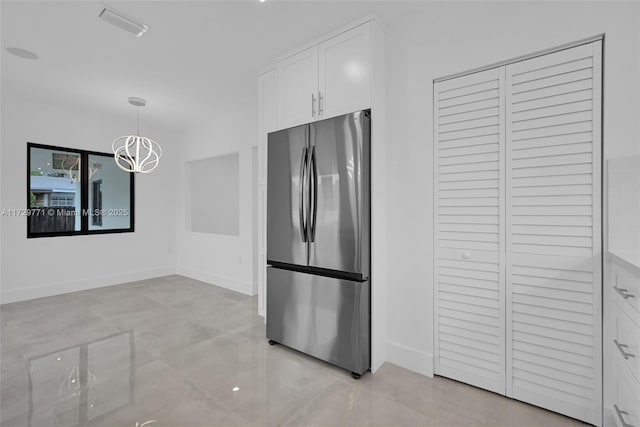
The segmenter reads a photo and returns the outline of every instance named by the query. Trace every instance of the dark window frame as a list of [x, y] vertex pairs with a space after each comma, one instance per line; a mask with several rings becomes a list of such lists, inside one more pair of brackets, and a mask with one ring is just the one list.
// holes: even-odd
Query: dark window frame
[[129, 207], [130, 227], [121, 229], [93, 230], [89, 230], [89, 216], [81, 214], [84, 212], [89, 212], [89, 163], [88, 161], [89, 155], [102, 156], [114, 159], [114, 154], [87, 150], [27, 142], [27, 158], [26, 171], [27, 175], [26, 190], [26, 204], [27, 212], [31, 211], [31, 148], [54, 150], [79, 154], [81, 159], [80, 177], [81, 219], [81, 225], [80, 230], [74, 231], [49, 232], [43, 233], [33, 233], [31, 229], [31, 219], [27, 216], [27, 238], [56, 237], [67, 236], [106, 234], [127, 233], [135, 233], [135, 173], [130, 173], [129, 202]]

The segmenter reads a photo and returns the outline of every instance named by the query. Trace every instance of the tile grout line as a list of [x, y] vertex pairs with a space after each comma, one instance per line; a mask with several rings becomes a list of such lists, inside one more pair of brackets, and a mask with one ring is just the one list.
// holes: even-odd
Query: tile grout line
[[295, 411], [289, 416], [284, 418], [278, 425], [284, 425], [289, 421], [294, 419], [296, 415], [303, 411], [303, 410], [309, 406], [318, 399], [319, 399], [320, 395], [324, 392], [339, 379], [336, 377], [332, 377], [332, 379], [325, 387], [320, 390], [306, 403], [299, 408]]

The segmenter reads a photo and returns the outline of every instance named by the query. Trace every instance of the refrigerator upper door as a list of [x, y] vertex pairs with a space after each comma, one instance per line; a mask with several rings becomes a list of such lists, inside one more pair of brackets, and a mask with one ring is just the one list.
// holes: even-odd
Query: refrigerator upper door
[[348, 273], [365, 280], [369, 274], [370, 176], [369, 172], [370, 120], [368, 111], [362, 111], [310, 124], [311, 188], [309, 219], [309, 266]]
[[306, 266], [308, 261], [307, 248], [307, 231], [309, 190], [308, 186], [309, 168], [308, 144], [309, 134], [308, 124], [268, 134], [267, 219], [267, 262], [276, 262]]

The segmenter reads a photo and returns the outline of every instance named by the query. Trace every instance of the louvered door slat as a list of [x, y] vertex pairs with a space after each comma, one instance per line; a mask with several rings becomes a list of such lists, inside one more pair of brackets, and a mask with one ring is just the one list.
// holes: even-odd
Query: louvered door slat
[[441, 114], [439, 118], [440, 124], [443, 125], [478, 119], [490, 118], [491, 117], [495, 118], [499, 117], [499, 109], [497, 105], [483, 108], [467, 110], [463, 112], [456, 113], [448, 112], [448, 114]]
[[504, 70], [490, 70], [435, 85], [434, 102], [435, 120], [434, 145], [436, 193], [435, 203], [436, 265], [434, 278], [436, 283], [436, 329], [435, 370], [438, 374], [504, 394], [505, 388], [505, 368], [504, 229], [503, 225], [504, 175]]
[[458, 97], [454, 97], [440, 100], [439, 103], [441, 108], [470, 106], [468, 105], [473, 104], [479, 103], [482, 101], [488, 101], [493, 100], [499, 98], [499, 89], [489, 89], [481, 91]]
[[535, 186], [528, 186], [512, 187], [512, 196], [531, 196], [550, 195], [569, 194], [581, 195], [585, 194], [588, 195], [592, 194], [593, 189], [591, 184], [583, 185], [579, 184], [573, 185], [561, 185]]
[[471, 198], [494, 197], [498, 197], [499, 193], [498, 188], [488, 188], [473, 188], [449, 189], [440, 191], [440, 197], [444, 199], [447, 198]]
[[592, 153], [592, 143], [590, 142], [564, 144], [550, 147], [538, 147], [515, 150], [512, 155], [514, 159], [523, 159], [539, 157], [546, 157], [558, 155], [563, 155], [581, 153]]
[[554, 104], [547, 106], [543, 106], [536, 108], [531, 108], [512, 113], [514, 122], [550, 117], [556, 115], [574, 113], [584, 111], [589, 111], [593, 108], [592, 103], [592, 99], [579, 100], [575, 101], [560, 98], [559, 104]]
[[[441, 151], [440, 165], [467, 164], [474, 163], [490, 162], [498, 160], [497, 150], [495, 151], [489, 151], [481, 153], [473, 153], [454, 155], [444, 155]], [[489, 144], [494, 147], [489, 147], [495, 149], [495, 144]]]
[[512, 82], [512, 93], [515, 94], [526, 92], [542, 88], [546, 88], [556, 86], [567, 83], [579, 81], [592, 78], [592, 73], [591, 66], [587, 68], [579, 69], [566, 72], [560, 72], [546, 77], [535, 79], [520, 83]]
[[446, 140], [439, 138], [439, 148], [442, 152], [444, 158], [446, 155], [443, 150], [458, 148], [479, 147], [486, 144], [497, 144], [499, 141], [499, 133], [491, 133], [491, 134], [473, 137], [474, 138], [469, 138]]
[[591, 88], [588, 88], [583, 90], [571, 91], [566, 92], [559, 95], [553, 95], [540, 98], [534, 98], [528, 101], [517, 102], [512, 105], [512, 113], [516, 114], [520, 112], [532, 111], [540, 108], [556, 106], [566, 104], [572, 102], [578, 102], [586, 100], [592, 101], [593, 95]]
[[[554, 354], [542, 354], [516, 349], [514, 349], [514, 353], [517, 353], [518, 359], [544, 366], [554, 367], [558, 369], [578, 375], [589, 377], [593, 375], [593, 369], [590, 367], [583, 364], [569, 363], [557, 358], [553, 358]], [[588, 359], [586, 365], [591, 364], [591, 359]]]
[[592, 143], [592, 132], [590, 131], [584, 132], [566, 133], [559, 135], [553, 135], [546, 137], [517, 141], [512, 140], [510, 145], [514, 155], [519, 154], [520, 150], [531, 150], [539, 147], [543, 148], [560, 145], [560, 146], [578, 143]]
[[577, 57], [560, 64], [556, 64], [524, 72], [518, 73], [513, 75], [512, 80], [513, 84], [521, 84], [525, 82], [538, 80], [556, 75], [560, 75], [577, 70], [589, 69], [592, 68], [593, 62], [591, 52], [587, 49], [583, 49], [580, 53], [580, 48], [573, 53]]
[[600, 363], [600, 300], [600, 123], [600, 41], [506, 66], [506, 197], [507, 395], [592, 423], [599, 423], [601, 418], [600, 397], [601, 390]]
[[518, 93], [512, 96], [512, 103], [517, 104], [555, 96], [559, 93], [568, 94], [575, 92], [593, 89], [589, 78], [573, 81], [556, 85]]
[[460, 147], [446, 148], [441, 148], [439, 151], [439, 158], [444, 159], [450, 157], [464, 156], [468, 155], [489, 153], [493, 153], [498, 151], [498, 146], [497, 142], [493, 143], [475, 144], [471, 146]]

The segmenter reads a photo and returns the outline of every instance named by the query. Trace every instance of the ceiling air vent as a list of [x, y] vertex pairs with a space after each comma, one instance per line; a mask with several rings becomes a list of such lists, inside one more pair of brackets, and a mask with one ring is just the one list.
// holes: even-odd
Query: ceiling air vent
[[111, 8], [106, 7], [99, 13], [98, 17], [104, 21], [111, 24], [136, 36], [137, 37], [144, 35], [149, 28], [148, 26], [129, 17], [122, 13]]

